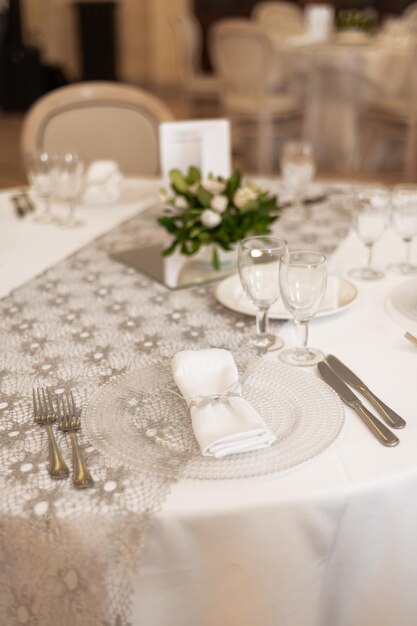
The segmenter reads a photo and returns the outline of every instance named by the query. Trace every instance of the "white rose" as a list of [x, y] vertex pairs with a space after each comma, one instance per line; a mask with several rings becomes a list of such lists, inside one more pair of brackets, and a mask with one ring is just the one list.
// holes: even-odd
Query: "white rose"
[[221, 194], [224, 190], [226, 186], [225, 183], [217, 180], [211, 179], [205, 179], [207, 180], [203, 180], [201, 184], [204, 189], [213, 194]]
[[199, 186], [200, 183], [198, 182], [191, 185], [190, 184], [189, 190], [191, 193], [195, 195], [197, 193]]
[[218, 213], [223, 213], [226, 209], [228, 205], [228, 199], [226, 196], [222, 195], [217, 195], [212, 198], [211, 203], [211, 208]]
[[216, 212], [210, 209], [206, 209], [202, 212], [201, 217], [201, 221], [203, 225], [209, 228], [213, 228], [217, 226], [221, 221], [221, 216]]
[[188, 203], [185, 197], [183, 196], [177, 196], [175, 199], [174, 204], [176, 208], [180, 210], [184, 210], [188, 208]]
[[239, 208], [243, 208], [246, 204], [257, 197], [256, 192], [249, 187], [245, 186], [237, 190], [235, 194], [233, 199], [235, 206]]

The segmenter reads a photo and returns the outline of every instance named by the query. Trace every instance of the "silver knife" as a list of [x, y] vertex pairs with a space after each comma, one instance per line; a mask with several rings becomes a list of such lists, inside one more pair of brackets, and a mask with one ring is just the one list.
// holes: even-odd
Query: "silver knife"
[[345, 382], [361, 393], [374, 407], [379, 413], [387, 424], [394, 428], [402, 428], [406, 425], [406, 421], [380, 400], [356, 375], [335, 356], [330, 354], [326, 356], [325, 360], [339, 377]]
[[321, 376], [338, 394], [345, 403], [354, 409], [377, 439], [381, 443], [386, 446], [396, 446], [399, 442], [398, 437], [393, 433], [374, 415], [366, 408], [355, 394], [351, 390], [334, 372], [326, 362], [322, 361], [317, 366]]

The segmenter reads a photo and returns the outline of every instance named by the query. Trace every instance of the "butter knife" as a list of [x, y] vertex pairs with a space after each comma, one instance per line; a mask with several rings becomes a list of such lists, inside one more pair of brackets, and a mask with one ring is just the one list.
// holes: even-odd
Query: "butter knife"
[[380, 400], [353, 372], [336, 357], [330, 354], [326, 356], [325, 360], [337, 375], [345, 382], [361, 393], [374, 407], [388, 425], [394, 428], [402, 428], [406, 425], [406, 421]]
[[386, 446], [396, 446], [399, 442], [398, 437], [393, 433], [374, 415], [364, 406], [360, 400], [343, 381], [339, 378], [325, 361], [321, 361], [317, 366], [320, 374], [327, 384], [331, 386], [346, 404], [353, 408], [380, 443]]

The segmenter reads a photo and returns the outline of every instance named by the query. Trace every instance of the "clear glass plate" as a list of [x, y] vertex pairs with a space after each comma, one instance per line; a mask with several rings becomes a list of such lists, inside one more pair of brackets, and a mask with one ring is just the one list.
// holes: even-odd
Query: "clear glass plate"
[[202, 456], [193, 434], [189, 411], [173, 380], [169, 361], [165, 361], [128, 372], [112, 380], [97, 391], [83, 413], [84, 428], [92, 443], [99, 451], [116, 461], [149, 474], [169, 478], [177, 474], [180, 466], [182, 478], [207, 480], [245, 478], [283, 471], [306, 461], [326, 449], [340, 433], [344, 419], [344, 410], [340, 399], [326, 384], [310, 373], [269, 360], [259, 359], [244, 379], [241, 393], [259, 412], [278, 439], [270, 448], [233, 455], [219, 459]]

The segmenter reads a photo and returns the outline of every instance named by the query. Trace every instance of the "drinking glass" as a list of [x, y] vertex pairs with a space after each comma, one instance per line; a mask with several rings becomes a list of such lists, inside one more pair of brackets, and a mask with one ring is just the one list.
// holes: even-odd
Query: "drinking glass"
[[304, 195], [309, 185], [314, 179], [316, 168], [311, 144], [300, 141], [291, 141], [284, 144], [281, 156], [281, 171], [284, 184], [292, 196], [292, 200], [295, 206], [300, 207]]
[[417, 272], [417, 265], [410, 263], [412, 238], [417, 234], [417, 185], [395, 185], [391, 195], [391, 222], [397, 232], [405, 244], [405, 261], [389, 265], [387, 269], [403, 275], [407, 275]]
[[356, 231], [359, 237], [368, 249], [368, 262], [366, 267], [356, 268], [350, 271], [348, 275], [361, 280], [374, 280], [382, 278], [385, 273], [372, 267], [373, 244], [381, 237], [388, 223], [390, 202], [390, 195], [387, 189], [380, 187], [362, 187], [354, 190], [351, 197], [354, 225]]
[[279, 272], [281, 257], [287, 250], [287, 241], [267, 236], [257, 236], [242, 240], [239, 245], [238, 254], [238, 267], [240, 279], [244, 291], [252, 303], [257, 307], [256, 318], [256, 335], [251, 342], [252, 346], [261, 349], [267, 349], [273, 347], [278, 350], [285, 344], [281, 338], [269, 333], [268, 322], [269, 307], [279, 298]]
[[84, 223], [76, 218], [76, 210], [77, 200], [83, 188], [84, 182], [84, 163], [78, 154], [73, 152], [68, 152], [60, 156], [57, 174], [57, 192], [61, 199], [67, 202], [69, 207], [69, 211], [67, 217], [60, 221], [60, 225], [70, 228], [79, 226]]
[[283, 362], [291, 365], [310, 366], [316, 364], [325, 357], [319, 350], [308, 347], [308, 322], [312, 319], [319, 309], [325, 293], [327, 280], [327, 261], [325, 256], [316, 252], [302, 251], [294, 251], [286, 254], [281, 258], [280, 275], [280, 286], [281, 296], [285, 307], [292, 316], [296, 327], [298, 346], [281, 352], [280, 357]]
[[41, 212], [35, 215], [35, 221], [42, 223], [51, 223], [54, 219], [51, 210], [51, 197], [56, 185], [58, 158], [56, 154], [41, 151], [28, 154], [26, 157], [26, 162], [28, 177], [30, 183], [35, 193], [40, 199], [43, 206]]

